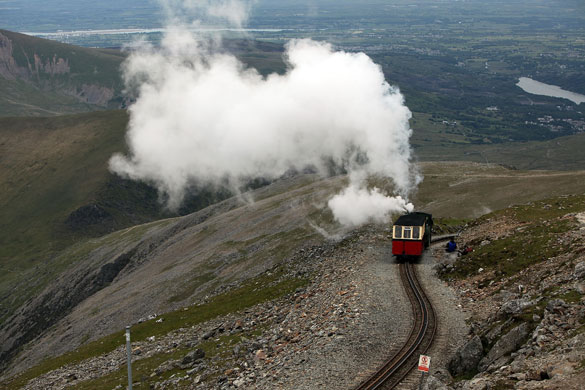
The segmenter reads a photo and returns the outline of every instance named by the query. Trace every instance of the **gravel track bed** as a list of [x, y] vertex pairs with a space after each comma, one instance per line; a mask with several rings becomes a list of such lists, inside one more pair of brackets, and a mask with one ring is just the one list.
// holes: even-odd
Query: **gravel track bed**
[[[459, 304], [459, 298], [454, 291], [444, 282], [437, 278], [433, 267], [436, 263], [438, 258], [443, 258], [443, 243], [437, 243], [432, 245], [430, 249], [425, 252], [417, 264], [416, 269], [420, 281], [435, 310], [438, 320], [438, 326], [437, 333], [430, 349], [426, 354], [431, 357], [431, 374], [441, 370], [446, 370], [447, 365], [454, 351], [466, 341], [469, 331], [466, 321], [468, 317]], [[413, 370], [397, 389], [410, 390], [419, 386], [421, 374], [418, 370]]]

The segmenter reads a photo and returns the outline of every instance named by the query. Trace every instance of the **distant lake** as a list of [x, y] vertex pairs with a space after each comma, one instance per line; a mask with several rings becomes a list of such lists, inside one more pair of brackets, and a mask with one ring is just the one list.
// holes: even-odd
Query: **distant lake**
[[564, 98], [572, 101], [577, 104], [585, 102], [585, 95], [580, 94], [569, 91], [563, 89], [558, 86], [546, 84], [526, 77], [521, 77], [516, 85], [523, 89], [526, 92], [531, 94], [548, 96], [551, 97]]

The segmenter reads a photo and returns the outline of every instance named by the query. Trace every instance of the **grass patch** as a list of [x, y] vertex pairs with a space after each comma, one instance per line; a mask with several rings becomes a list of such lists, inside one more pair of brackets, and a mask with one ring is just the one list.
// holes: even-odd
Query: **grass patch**
[[[214, 297], [207, 303], [190, 307], [161, 315], [164, 321], [157, 323], [155, 319], [134, 325], [132, 329], [132, 341], [144, 341], [147, 337], [165, 335], [171, 331], [183, 327], [190, 327], [217, 317], [242, 310], [260, 303], [284, 296], [307, 284], [309, 280], [297, 278], [288, 279], [283, 277], [284, 272], [281, 268], [263, 274], [246, 282], [241, 287]], [[122, 330], [85, 345], [69, 353], [53, 358], [48, 359], [13, 379], [0, 385], [0, 389], [10, 389], [24, 386], [29, 380], [68, 364], [75, 364], [89, 358], [110, 352], [125, 343], [124, 331]]]
[[561, 299], [567, 303], [577, 303], [581, 301], [582, 295], [578, 292], [574, 290], [571, 290], [557, 297]]
[[569, 213], [575, 213], [585, 210], [585, 196], [568, 196], [545, 200], [526, 205], [522, 205], [512, 208], [513, 215], [519, 222], [540, 222], [551, 219], [561, 217]]
[[204, 284], [212, 280], [216, 277], [214, 273], [210, 272], [211, 273], [205, 273], [197, 276], [189, 280], [186, 287], [180, 292], [170, 297], [168, 301], [172, 303], [182, 301], [192, 296], [199, 287]]
[[[186, 348], [176, 348], [173, 352], [157, 354], [151, 357], [138, 360], [132, 362], [132, 369], [133, 387], [140, 389], [150, 389], [149, 378], [154, 382], [167, 379], [172, 375], [176, 374], [181, 370], [175, 369], [171, 370], [164, 373], [160, 376], [150, 378], [150, 374], [159, 366], [166, 361], [180, 358], [190, 351]], [[119, 369], [109, 374], [99, 378], [82, 382], [75, 385], [75, 389], [84, 389], [93, 390], [112, 389], [119, 385], [127, 386], [127, 363]]]
[[453, 218], [433, 218], [433, 234], [442, 234], [455, 233], [461, 230], [470, 220], [465, 219]]

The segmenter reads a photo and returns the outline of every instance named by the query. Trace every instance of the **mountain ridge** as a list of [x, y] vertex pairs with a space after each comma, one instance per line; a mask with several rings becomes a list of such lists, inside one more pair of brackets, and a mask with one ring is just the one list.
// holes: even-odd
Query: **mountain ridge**
[[119, 69], [125, 57], [124, 53], [111, 50], [84, 48], [38, 38], [0, 29], [0, 77], [7, 93], [0, 102], [0, 115], [41, 115], [78, 112], [109, 108], [121, 108], [126, 104], [121, 94], [122, 84]]

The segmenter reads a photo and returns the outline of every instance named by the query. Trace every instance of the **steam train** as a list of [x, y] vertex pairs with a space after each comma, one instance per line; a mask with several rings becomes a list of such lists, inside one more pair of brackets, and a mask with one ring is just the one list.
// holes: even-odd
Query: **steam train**
[[400, 260], [410, 257], [417, 257], [422, 255], [424, 249], [430, 245], [431, 241], [431, 232], [433, 224], [432, 214], [420, 212], [412, 212], [399, 217], [394, 224], [392, 234], [392, 253]]

